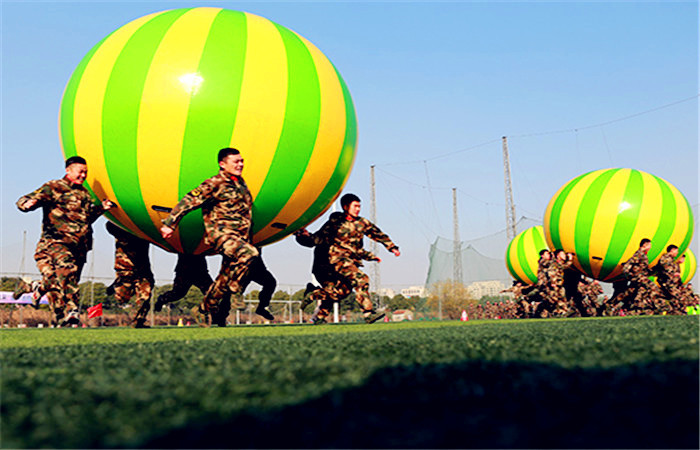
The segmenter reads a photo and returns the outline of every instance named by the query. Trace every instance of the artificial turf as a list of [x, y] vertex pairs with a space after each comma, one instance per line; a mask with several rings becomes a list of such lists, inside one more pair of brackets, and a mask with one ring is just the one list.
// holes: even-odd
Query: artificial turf
[[2, 369], [0, 414], [2, 447], [13, 447], [296, 448], [699, 448], [698, 317], [662, 316], [583, 319], [408, 323], [363, 325], [244, 326], [221, 329], [60, 329], [4, 330], [0, 333]]

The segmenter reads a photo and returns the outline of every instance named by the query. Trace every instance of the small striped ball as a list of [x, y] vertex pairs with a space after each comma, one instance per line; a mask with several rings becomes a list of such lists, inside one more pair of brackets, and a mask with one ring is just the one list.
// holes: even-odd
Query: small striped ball
[[354, 162], [357, 135], [355, 111], [348, 88], [331, 62], [309, 41], [285, 27], [253, 14], [211, 7], [197, 7], [158, 12], [137, 19], [114, 31], [91, 49], [76, 68], [65, 89], [60, 111], [59, 126], [64, 157], [78, 155], [87, 159], [89, 170], [86, 186], [96, 198], [112, 198], [120, 207], [107, 217], [133, 233], [171, 251], [187, 253], [204, 252], [202, 212], [196, 211], [184, 217], [174, 237], [165, 242], [158, 231], [168, 211], [188, 192], [218, 172], [217, 152], [224, 147], [238, 148], [245, 160], [244, 176], [253, 197], [253, 242], [259, 245], [270, 244], [309, 224], [327, 209], [341, 192]]
[[550, 249], [561, 248], [568, 252], [576, 252], [574, 263], [584, 274], [602, 281], [612, 281], [620, 277], [622, 264], [630, 258], [639, 247], [640, 239], [647, 238], [653, 242], [648, 255], [651, 267], [656, 264], [668, 245], [675, 244], [681, 253], [688, 247], [693, 235], [694, 223], [692, 212], [687, 200], [678, 189], [663, 179], [639, 170], [620, 168], [598, 170], [578, 176], [561, 187], [549, 202], [544, 215], [544, 233]]
[[527, 229], [516, 236], [508, 245], [505, 256], [506, 266], [509, 272], [513, 278], [526, 284], [533, 284], [537, 282], [537, 277], [539, 254], [541, 250], [547, 249], [547, 245], [542, 226], [536, 226]]

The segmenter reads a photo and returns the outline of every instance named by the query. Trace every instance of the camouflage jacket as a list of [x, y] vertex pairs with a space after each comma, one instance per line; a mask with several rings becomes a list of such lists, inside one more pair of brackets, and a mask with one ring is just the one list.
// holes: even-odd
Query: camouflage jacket
[[[101, 204], [94, 204], [87, 190], [83, 185], [72, 183], [66, 176], [64, 178], [47, 182], [33, 192], [23, 196], [16, 202], [17, 208], [24, 212], [31, 211], [41, 207], [43, 212], [41, 239], [48, 242], [59, 242], [70, 245], [77, 245], [86, 251], [91, 248], [92, 240], [91, 224], [105, 211]], [[32, 207], [26, 205], [32, 200], [38, 200]]]
[[296, 235], [295, 238], [300, 245], [314, 248], [314, 258], [312, 268], [313, 275], [320, 274], [325, 274], [328, 270], [330, 266], [329, 255], [329, 249], [337, 233], [339, 227], [345, 219], [345, 214], [340, 212], [335, 212], [330, 215], [328, 220], [324, 224], [317, 232], [307, 235]]
[[680, 284], [680, 266], [673, 256], [667, 252], [662, 255], [654, 269], [654, 271], [658, 278], [658, 282], [661, 284], [674, 283]]
[[553, 260], [549, 259], [540, 258], [538, 262], [537, 280], [536, 284], [539, 286], [545, 286], [548, 282], [548, 272]]
[[363, 238], [366, 236], [373, 240], [382, 244], [390, 251], [399, 248], [379, 228], [368, 220], [362, 217], [352, 218], [346, 215], [346, 220], [341, 223], [337, 231], [329, 250], [330, 262], [333, 263], [345, 258], [357, 260], [378, 260], [377, 256], [363, 249]]
[[641, 246], [628, 261], [623, 264], [623, 273], [625, 273], [629, 279], [634, 279], [652, 276], [651, 268], [650, 270], [647, 252], [643, 252]]
[[114, 268], [116, 272], [127, 271], [136, 276], [153, 279], [149, 256], [149, 241], [144, 240], [135, 236], [119, 227], [111, 222], [107, 222], [106, 227], [108, 233], [115, 237], [115, 259]]
[[240, 177], [233, 177], [221, 171], [217, 175], [204, 181], [197, 187], [184, 196], [162, 223], [168, 227], [175, 228], [179, 222], [187, 213], [198, 208], [202, 209], [205, 232], [205, 243], [212, 246], [216, 247], [231, 236], [247, 240], [250, 239], [252, 212], [252, 197], [244, 180]]

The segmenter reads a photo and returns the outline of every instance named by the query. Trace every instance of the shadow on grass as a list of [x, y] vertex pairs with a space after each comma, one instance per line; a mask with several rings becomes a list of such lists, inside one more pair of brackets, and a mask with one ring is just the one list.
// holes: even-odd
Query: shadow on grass
[[340, 391], [334, 391], [314, 400], [272, 412], [249, 413], [214, 422], [191, 424], [144, 443], [144, 447], [161, 448], [558, 448], [699, 448], [699, 412], [698, 361], [675, 361], [628, 366], [606, 369], [569, 369], [539, 364], [476, 361], [453, 365], [433, 365], [389, 368], [375, 373], [364, 386]]

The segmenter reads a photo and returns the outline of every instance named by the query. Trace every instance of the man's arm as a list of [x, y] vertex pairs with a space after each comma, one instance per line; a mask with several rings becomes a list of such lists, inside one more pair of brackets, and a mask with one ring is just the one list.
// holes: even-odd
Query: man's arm
[[21, 197], [16, 203], [19, 210], [23, 212], [28, 212], [38, 208], [51, 199], [50, 193], [51, 191], [49, 183], [46, 183], [34, 191]]
[[167, 218], [162, 222], [161, 235], [166, 239], [172, 236], [177, 225], [184, 216], [191, 211], [201, 207], [212, 195], [214, 188], [210, 180], [205, 180], [204, 182], [184, 196], [172, 210]]
[[368, 225], [366, 229], [364, 234], [371, 239], [385, 246], [387, 250], [393, 253], [398, 257], [400, 253], [397, 245], [392, 242], [388, 235], [384, 233], [375, 225], [367, 220]]

